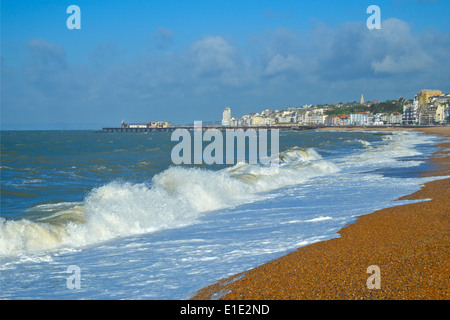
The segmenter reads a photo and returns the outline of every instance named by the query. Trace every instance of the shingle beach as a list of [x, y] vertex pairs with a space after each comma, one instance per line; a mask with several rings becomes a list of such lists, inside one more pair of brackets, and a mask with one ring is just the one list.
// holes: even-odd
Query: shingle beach
[[[355, 222], [339, 230], [339, 237], [302, 247], [291, 253], [245, 272], [217, 282], [199, 291], [192, 299], [263, 300], [293, 300], [336, 299], [340, 300], [369, 299], [418, 300], [436, 299], [445, 300], [450, 298], [450, 264], [449, 260], [450, 244], [450, 179], [448, 177], [426, 183], [421, 190], [402, 198], [410, 200], [425, 199], [421, 201], [383, 209], [359, 217]], [[435, 170], [424, 172], [422, 175], [449, 176], [450, 152], [450, 127], [415, 128], [425, 134], [429, 133], [443, 136], [443, 140], [438, 144], [439, 149], [429, 161]], [[380, 289], [368, 289], [368, 280], [373, 274], [368, 272], [369, 266], [377, 266], [380, 271]]]

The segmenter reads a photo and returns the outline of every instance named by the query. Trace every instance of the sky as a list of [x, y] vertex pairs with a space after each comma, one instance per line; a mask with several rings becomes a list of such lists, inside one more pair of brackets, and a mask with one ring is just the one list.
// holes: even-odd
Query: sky
[[[169, 121], [174, 124], [185, 124], [197, 121], [220, 121], [224, 107], [230, 107], [233, 118], [268, 109], [281, 109], [306, 105], [358, 101], [363, 93], [366, 101], [404, 98], [411, 99], [422, 89], [438, 89], [450, 94], [450, 0], [353, 0], [345, 1], [325, 0], [311, 1], [227, 0], [186, 0], [182, 1], [110, 0], [1, 0], [1, 130], [40, 129], [98, 129], [128, 123], [146, 123], [152, 121]], [[371, 4], [380, 7], [380, 29], [369, 29], [366, 23], [373, 13], [366, 10]], [[71, 4], [80, 7], [80, 29], [68, 29], [67, 22], [73, 13], [66, 10]]]

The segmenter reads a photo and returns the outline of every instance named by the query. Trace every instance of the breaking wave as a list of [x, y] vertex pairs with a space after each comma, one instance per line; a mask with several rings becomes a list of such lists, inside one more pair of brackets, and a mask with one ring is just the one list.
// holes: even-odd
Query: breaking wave
[[216, 171], [196, 168], [172, 167], [154, 176], [151, 182], [147, 183], [112, 182], [101, 187], [93, 189], [83, 202], [69, 202], [44, 204], [29, 209], [34, 213], [33, 218], [18, 220], [7, 220], [0, 217], [0, 255], [4, 256], [86, 246], [119, 237], [185, 226], [196, 222], [199, 217], [208, 212], [262, 199], [267, 192], [291, 185], [304, 183], [314, 177], [330, 174], [339, 171], [336, 165], [323, 159], [314, 149], [303, 150], [294, 148], [279, 154], [280, 163], [276, 168], [257, 164], [240, 163], [232, 167]]
[[364, 152], [346, 156], [344, 166], [353, 166], [351, 167], [363, 166], [367, 169], [373, 166], [393, 166], [397, 167], [406, 166], [419, 165], [422, 161], [410, 161], [406, 162], [398, 161], [400, 158], [413, 157], [421, 154], [421, 152], [417, 150], [416, 146], [422, 144], [426, 144], [431, 142], [433, 139], [425, 135], [402, 131], [395, 131], [390, 134], [383, 136], [382, 139], [385, 143], [375, 146], [370, 143], [364, 143], [360, 141], [364, 146]]

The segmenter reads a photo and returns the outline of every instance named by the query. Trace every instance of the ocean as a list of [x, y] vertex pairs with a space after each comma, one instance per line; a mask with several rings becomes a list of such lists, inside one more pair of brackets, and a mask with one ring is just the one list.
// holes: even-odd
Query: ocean
[[420, 189], [423, 184], [439, 177], [421, 177], [420, 173], [429, 169], [427, 160], [436, 149], [437, 137], [410, 131], [311, 131], [296, 132], [281, 131], [279, 135], [280, 167], [276, 172], [267, 171], [265, 165], [242, 163], [227, 165], [174, 165], [171, 160], [171, 152], [177, 142], [171, 141], [171, 132], [125, 133], [111, 133], [88, 131], [1, 131], [0, 293], [0, 299], [148, 299], [171, 300], [188, 299], [199, 289], [220, 279], [255, 267], [312, 243], [338, 237], [338, 230], [354, 222], [358, 216], [384, 208], [414, 202], [396, 199]]

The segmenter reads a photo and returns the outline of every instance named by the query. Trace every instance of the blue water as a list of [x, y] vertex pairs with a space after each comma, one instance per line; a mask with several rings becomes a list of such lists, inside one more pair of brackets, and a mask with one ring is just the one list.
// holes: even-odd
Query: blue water
[[[382, 208], [407, 203], [396, 199], [419, 189], [422, 184], [435, 178], [421, 178], [419, 173], [428, 168], [425, 161], [435, 150], [436, 137], [412, 132], [280, 132], [280, 156], [282, 164], [276, 173], [267, 173], [262, 165], [172, 165], [170, 154], [177, 142], [171, 141], [171, 133], [109, 133], [85, 131], [3, 131], [1, 137], [0, 294], [1, 299], [185, 299], [201, 288], [221, 278], [246, 270], [281, 256], [301, 246], [339, 236], [337, 231], [360, 215]], [[72, 275], [66, 271], [72, 264], [80, 268], [79, 288], [69, 289], [67, 279]]]

